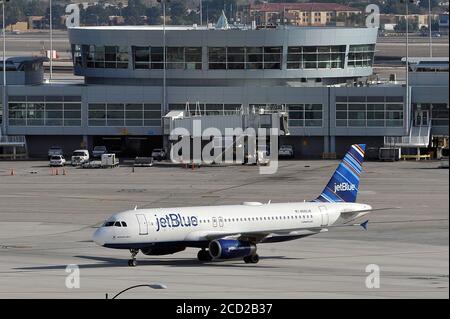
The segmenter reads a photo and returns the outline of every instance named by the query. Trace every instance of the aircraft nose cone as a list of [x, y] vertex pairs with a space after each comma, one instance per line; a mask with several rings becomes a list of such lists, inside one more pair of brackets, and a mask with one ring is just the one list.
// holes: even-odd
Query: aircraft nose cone
[[92, 240], [97, 244], [101, 246], [103, 246], [105, 243], [104, 234], [104, 230], [101, 228], [100, 228], [96, 230], [92, 236]]

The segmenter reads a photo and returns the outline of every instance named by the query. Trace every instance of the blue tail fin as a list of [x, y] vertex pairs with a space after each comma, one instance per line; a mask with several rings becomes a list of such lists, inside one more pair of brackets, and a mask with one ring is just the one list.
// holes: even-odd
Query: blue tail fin
[[343, 160], [339, 165], [331, 179], [319, 197], [314, 201], [319, 202], [356, 202], [357, 195], [359, 187], [359, 181], [362, 170], [362, 162], [363, 164], [366, 145], [364, 144], [356, 144], [351, 146], [350, 150], [348, 151]]

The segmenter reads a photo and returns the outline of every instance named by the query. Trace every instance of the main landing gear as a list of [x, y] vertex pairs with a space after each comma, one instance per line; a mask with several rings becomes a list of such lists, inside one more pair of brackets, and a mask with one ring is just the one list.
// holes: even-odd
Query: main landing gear
[[250, 255], [243, 258], [245, 259], [243, 259], [245, 263], [251, 263], [255, 264], [259, 262], [259, 255], [257, 254], [253, 254], [255, 255]]
[[132, 259], [128, 260], [128, 266], [132, 267], [136, 267], [137, 266], [137, 262], [136, 258], [135, 258], [139, 251], [139, 249], [130, 249], [130, 251]]
[[212, 259], [212, 257], [207, 250], [203, 249], [198, 252], [197, 257], [199, 261], [211, 261]]

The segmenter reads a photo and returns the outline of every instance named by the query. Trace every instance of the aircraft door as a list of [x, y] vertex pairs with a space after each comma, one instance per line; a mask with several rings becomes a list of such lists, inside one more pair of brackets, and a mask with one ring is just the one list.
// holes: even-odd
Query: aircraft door
[[217, 227], [217, 218], [215, 217], [212, 218], [213, 226], [213, 227]]
[[218, 217], [219, 227], [223, 227], [224, 225], [223, 218], [222, 217]]
[[415, 126], [428, 126], [429, 122], [429, 111], [427, 110], [417, 110], [415, 113]]
[[139, 227], [139, 235], [148, 235], [148, 223], [146, 219], [145, 215], [141, 214], [136, 214], [136, 217], [138, 221]]
[[328, 209], [324, 206], [319, 206], [319, 209], [321, 213], [321, 227], [325, 227], [328, 226], [329, 222], [329, 216], [327, 210]]

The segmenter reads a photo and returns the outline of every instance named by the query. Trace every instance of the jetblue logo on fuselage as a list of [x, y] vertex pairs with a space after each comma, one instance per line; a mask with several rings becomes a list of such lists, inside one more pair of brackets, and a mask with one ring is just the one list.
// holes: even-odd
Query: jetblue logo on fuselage
[[160, 217], [156, 216], [155, 214], [156, 222], [156, 230], [157, 232], [161, 230], [161, 228], [165, 228], [167, 227], [171, 228], [184, 227], [194, 227], [198, 226], [198, 218], [195, 216], [183, 216], [179, 214], [170, 214]]
[[336, 192], [351, 191], [356, 191], [356, 186], [353, 184], [346, 183], [344, 182], [345, 183], [335, 184], [334, 186], [334, 190], [335, 194]]

